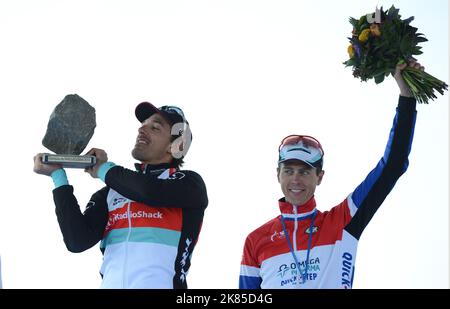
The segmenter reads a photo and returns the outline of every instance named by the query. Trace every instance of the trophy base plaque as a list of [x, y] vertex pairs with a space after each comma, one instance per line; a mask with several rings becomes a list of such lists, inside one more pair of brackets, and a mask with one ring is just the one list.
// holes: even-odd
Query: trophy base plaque
[[64, 167], [75, 168], [87, 168], [96, 165], [96, 157], [94, 156], [67, 155], [65, 155], [43, 154], [42, 158], [42, 162], [46, 164], [59, 164]]

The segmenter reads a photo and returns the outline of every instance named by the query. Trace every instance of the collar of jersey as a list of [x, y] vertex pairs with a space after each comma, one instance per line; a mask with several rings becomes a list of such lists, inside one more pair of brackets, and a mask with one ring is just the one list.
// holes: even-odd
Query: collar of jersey
[[[316, 209], [316, 203], [315, 201], [314, 196], [304, 204], [299, 206], [295, 206], [292, 204], [285, 201], [285, 198], [280, 199], [279, 202], [279, 206], [281, 214], [284, 218], [288, 220], [292, 220], [296, 219], [297, 220], [301, 220], [306, 219], [311, 217]], [[294, 212], [295, 207], [297, 211], [296, 215]]]
[[135, 163], [135, 167], [137, 171], [142, 173], [149, 174], [153, 174], [165, 171], [166, 170], [173, 167], [170, 163], [154, 164], [156, 165], [140, 163]]

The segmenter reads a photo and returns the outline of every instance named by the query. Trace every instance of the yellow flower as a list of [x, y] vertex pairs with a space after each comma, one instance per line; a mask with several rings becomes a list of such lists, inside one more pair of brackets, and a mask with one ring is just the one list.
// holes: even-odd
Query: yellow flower
[[347, 49], [347, 51], [349, 55], [350, 59], [351, 58], [353, 57], [355, 52], [352, 45], [349, 45]]
[[364, 42], [368, 40], [370, 32], [370, 29], [364, 29], [360, 34], [358, 38], [360, 42]]
[[377, 36], [377, 37], [381, 35], [381, 32], [380, 32], [378, 24], [371, 24], [370, 27], [370, 31], [372, 35]]

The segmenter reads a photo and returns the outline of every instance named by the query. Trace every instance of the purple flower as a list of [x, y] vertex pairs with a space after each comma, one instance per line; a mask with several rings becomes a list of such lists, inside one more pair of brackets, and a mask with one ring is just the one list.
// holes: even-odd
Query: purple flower
[[356, 54], [359, 59], [361, 52], [359, 44], [355, 44], [357, 43], [353, 44], [353, 49], [354, 49]]

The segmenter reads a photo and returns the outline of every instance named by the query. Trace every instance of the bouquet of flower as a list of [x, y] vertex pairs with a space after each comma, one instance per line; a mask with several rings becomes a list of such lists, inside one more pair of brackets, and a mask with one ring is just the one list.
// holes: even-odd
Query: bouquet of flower
[[[353, 27], [352, 36], [347, 50], [349, 55], [350, 59], [343, 63], [347, 66], [352, 66], [354, 77], [359, 78], [363, 81], [373, 78], [376, 84], [383, 82], [384, 78], [390, 74], [394, 75], [396, 66], [412, 59], [414, 55], [422, 54], [421, 47], [417, 44], [428, 40], [422, 34], [417, 32], [418, 29], [410, 26], [410, 22], [415, 18], [413, 17], [403, 20], [399, 14], [399, 10], [393, 6], [388, 10], [384, 12], [382, 6], [375, 14], [375, 18], [370, 14], [364, 15], [357, 19], [350, 17], [349, 20]], [[421, 70], [408, 66], [402, 71], [402, 75], [411, 92], [419, 103], [428, 103], [428, 99], [435, 99], [434, 89], [442, 95], [449, 85]]]

